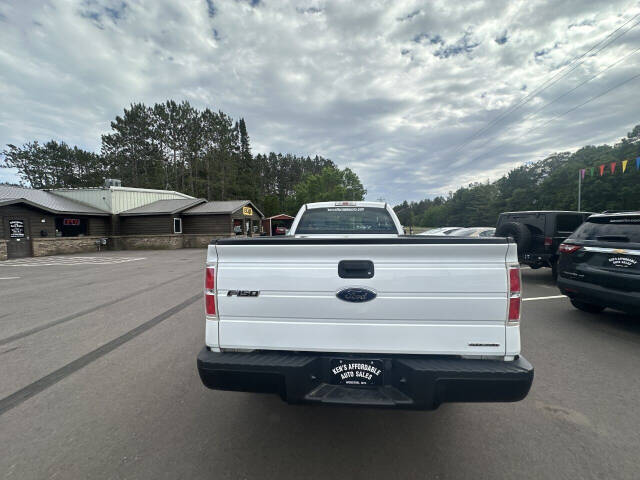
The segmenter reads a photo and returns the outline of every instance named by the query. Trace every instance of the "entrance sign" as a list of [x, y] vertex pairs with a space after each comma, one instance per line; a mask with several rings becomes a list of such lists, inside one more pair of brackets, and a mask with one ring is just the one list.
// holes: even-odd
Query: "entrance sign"
[[64, 220], [63, 218], [63, 224], [66, 226], [76, 226], [80, 225], [80, 219], [69, 218], [65, 218]]
[[21, 238], [25, 237], [25, 228], [23, 220], [11, 220], [9, 222], [10, 238]]

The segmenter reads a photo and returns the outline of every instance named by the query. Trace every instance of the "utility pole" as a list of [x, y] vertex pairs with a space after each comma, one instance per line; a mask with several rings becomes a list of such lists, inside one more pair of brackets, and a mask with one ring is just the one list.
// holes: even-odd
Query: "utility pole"
[[579, 179], [578, 186], [578, 210], [580, 213], [581, 209], [581, 191], [582, 175], [582, 171], [580, 170], [578, 170], [578, 175]]

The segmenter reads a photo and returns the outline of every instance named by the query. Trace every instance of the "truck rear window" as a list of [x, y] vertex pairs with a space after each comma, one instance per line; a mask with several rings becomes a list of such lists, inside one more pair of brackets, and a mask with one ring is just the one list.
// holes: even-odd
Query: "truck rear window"
[[386, 208], [345, 206], [307, 209], [302, 216], [296, 230], [295, 234], [398, 234], [395, 225]]
[[593, 240], [602, 241], [625, 242], [640, 243], [640, 217], [606, 217], [596, 218], [598, 217], [589, 219], [571, 235], [571, 238], [577, 240]]

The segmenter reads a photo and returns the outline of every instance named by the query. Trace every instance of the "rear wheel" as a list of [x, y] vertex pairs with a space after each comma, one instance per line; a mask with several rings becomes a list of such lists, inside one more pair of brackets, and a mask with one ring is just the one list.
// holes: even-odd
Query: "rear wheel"
[[600, 305], [593, 304], [581, 301], [574, 299], [570, 300], [574, 307], [580, 310], [590, 313], [598, 313], [602, 312], [605, 308], [604, 306]]
[[554, 281], [557, 281], [558, 275], [558, 261], [556, 260], [552, 260], [551, 268], [552, 270], [552, 276]]

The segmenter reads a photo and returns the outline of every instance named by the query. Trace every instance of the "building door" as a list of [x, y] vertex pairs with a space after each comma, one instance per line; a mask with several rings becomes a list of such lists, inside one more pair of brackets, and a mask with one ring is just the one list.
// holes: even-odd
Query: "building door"
[[7, 249], [8, 259], [17, 258], [28, 257], [32, 255], [31, 240], [28, 219], [26, 218], [14, 217], [5, 217], [5, 224], [8, 228], [8, 240]]

